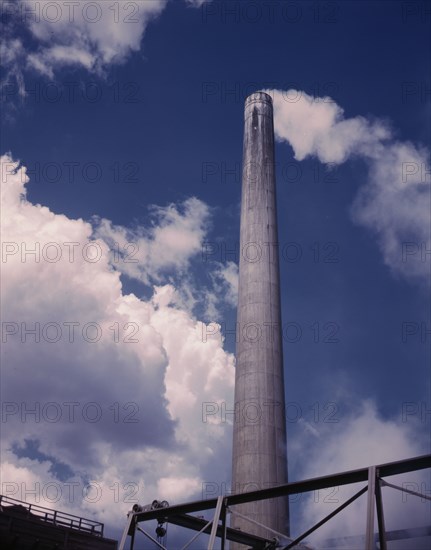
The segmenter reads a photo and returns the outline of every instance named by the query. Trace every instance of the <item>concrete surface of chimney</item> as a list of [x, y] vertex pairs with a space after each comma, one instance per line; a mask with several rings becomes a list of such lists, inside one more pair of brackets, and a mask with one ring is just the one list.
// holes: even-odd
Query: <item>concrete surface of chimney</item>
[[[240, 240], [239, 283], [237, 326], [235, 401], [235, 414], [233, 443], [232, 492], [237, 493], [287, 483], [286, 427], [279, 269], [274, 152], [273, 110], [271, 97], [264, 92], [256, 92], [247, 97], [245, 104], [245, 112]], [[259, 501], [234, 507], [238, 512], [281, 533], [289, 534], [289, 517], [288, 498], [283, 498]], [[230, 525], [267, 538], [274, 536], [271, 532], [233, 515]], [[230, 548], [244, 548], [232, 544]]]

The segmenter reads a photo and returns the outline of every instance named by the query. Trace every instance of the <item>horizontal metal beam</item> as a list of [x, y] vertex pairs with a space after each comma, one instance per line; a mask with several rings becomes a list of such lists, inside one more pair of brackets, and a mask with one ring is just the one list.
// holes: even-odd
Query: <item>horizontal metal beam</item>
[[[404, 540], [431, 536], [431, 525], [420, 527], [390, 531], [386, 531], [386, 541]], [[321, 546], [325, 548], [329, 547], [334, 548], [340, 547], [342, 549], [364, 545], [365, 537], [364, 535], [359, 535], [355, 536], [348, 536], [337, 538], [326, 539], [321, 542]], [[375, 542], [379, 543], [379, 536], [375, 532], [374, 537]]]
[[[368, 467], [341, 473], [329, 475], [296, 482], [292, 482], [281, 486], [238, 494], [226, 496], [227, 505], [230, 506], [245, 502], [277, 497], [306, 492], [364, 481], [368, 481]], [[431, 468], [431, 454], [399, 461], [376, 466], [381, 477], [400, 474], [427, 468]]]
[[[359, 469], [290, 483], [275, 487], [225, 496], [225, 503], [227, 507], [242, 503], [295, 494], [355, 483], [368, 480], [368, 467]], [[155, 519], [168, 518], [173, 515], [181, 515], [216, 508], [218, 498], [214, 498], [176, 505], [161, 509], [135, 513], [137, 522]], [[380, 477], [395, 475], [423, 469], [431, 467], [431, 454], [375, 466], [378, 468]]]
[[388, 541], [397, 540], [402, 540], [414, 538], [418, 538], [427, 537], [431, 536], [431, 525], [427, 526], [413, 528], [401, 530], [395, 530], [386, 532], [386, 537]]
[[145, 521], [184, 514], [212, 509], [216, 507], [217, 503], [217, 498], [212, 499], [197, 501], [170, 506], [162, 509], [156, 509], [145, 512], [137, 512], [135, 515], [138, 522]]

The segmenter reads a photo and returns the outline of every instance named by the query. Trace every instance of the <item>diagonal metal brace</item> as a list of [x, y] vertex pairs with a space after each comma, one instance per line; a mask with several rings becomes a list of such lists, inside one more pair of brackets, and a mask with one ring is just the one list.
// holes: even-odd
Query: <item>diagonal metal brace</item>
[[292, 548], [305, 538], [310, 534], [319, 528], [337, 514], [353, 502], [368, 490], [368, 486], [365, 486], [358, 492], [341, 505], [328, 515], [308, 530], [294, 540], [286, 546], [283, 547], [282, 550], [288, 550]]

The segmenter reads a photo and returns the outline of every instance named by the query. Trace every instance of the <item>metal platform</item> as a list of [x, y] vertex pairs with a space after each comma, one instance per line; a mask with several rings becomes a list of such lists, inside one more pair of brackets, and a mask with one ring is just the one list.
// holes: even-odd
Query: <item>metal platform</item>
[[40, 550], [115, 550], [117, 546], [117, 541], [110, 539], [104, 538], [104, 524], [100, 522], [33, 504], [0, 495], [0, 538], [2, 550], [32, 550], [36, 548]]
[[[408, 537], [410, 531], [385, 532], [384, 514], [381, 488], [387, 486], [430, 501], [430, 496], [403, 488], [388, 482], [383, 478], [424, 469], [431, 468], [431, 454], [408, 459], [290, 483], [276, 487], [192, 502], [145, 511], [129, 512], [126, 526], [118, 550], [124, 550], [127, 538], [131, 536], [130, 549], [134, 548], [135, 534], [137, 530], [142, 532], [163, 550], [167, 550], [138, 525], [143, 522], [154, 520], [171, 523], [202, 533], [210, 534], [207, 550], [213, 550], [216, 537], [221, 539], [221, 549], [225, 550], [227, 540], [243, 544], [254, 550], [307, 548], [300, 543], [312, 533], [348, 506], [363, 494], [367, 493], [366, 534], [362, 537], [364, 550], [375, 550], [377, 540], [380, 550], [387, 550], [387, 540], [397, 540]], [[234, 506], [242, 503], [286, 496], [361, 482], [365, 482], [364, 486], [354, 495], [332, 512], [293, 540], [288, 537], [275, 536], [271, 539], [261, 538], [246, 532], [232, 529], [227, 526], [227, 515], [234, 511]], [[211, 509], [215, 510], [213, 518], [209, 521], [189, 514]], [[422, 527], [418, 532], [428, 535], [431, 531], [431, 525]], [[375, 507], [377, 511], [377, 534], [374, 527], [374, 511]], [[198, 537], [195, 535], [185, 548]]]

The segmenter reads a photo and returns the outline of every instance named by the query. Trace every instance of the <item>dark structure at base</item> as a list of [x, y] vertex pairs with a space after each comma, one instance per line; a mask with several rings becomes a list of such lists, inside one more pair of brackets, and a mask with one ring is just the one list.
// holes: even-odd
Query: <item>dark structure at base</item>
[[3, 550], [29, 550], [33, 549], [42, 550], [117, 550], [117, 541], [103, 537], [103, 524], [98, 522], [31, 504], [0, 495], [0, 545]]

